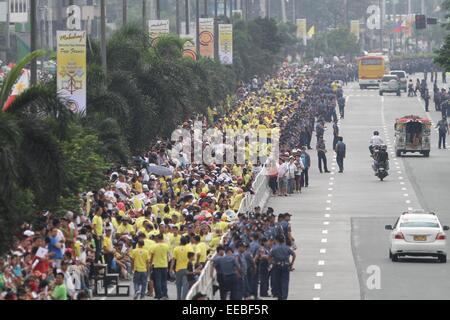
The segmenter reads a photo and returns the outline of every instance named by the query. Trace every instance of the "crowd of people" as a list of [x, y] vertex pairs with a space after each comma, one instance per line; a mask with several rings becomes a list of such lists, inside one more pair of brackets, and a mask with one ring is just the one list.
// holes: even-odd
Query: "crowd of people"
[[[24, 223], [9, 254], [0, 260], [0, 299], [45, 300], [89, 299], [93, 297], [96, 278], [102, 268], [106, 268], [108, 274], [116, 274], [119, 279], [132, 281], [134, 286], [134, 299], [143, 299], [148, 296], [163, 300], [169, 299], [167, 283], [172, 280], [176, 286], [176, 296], [171, 298], [184, 299], [209, 259], [214, 256], [214, 265], [217, 270], [221, 298], [245, 299], [269, 296], [269, 290], [274, 298], [287, 299], [289, 274], [292, 269], [296, 245], [290, 229], [288, 213], [275, 215], [273, 208], [261, 213], [261, 207], [242, 211], [241, 204], [246, 195], [253, 193], [252, 186], [255, 177], [261, 170], [263, 163], [227, 164], [196, 164], [180, 151], [179, 157], [171, 158], [172, 141], [160, 139], [145, 155], [135, 158], [133, 166], [116, 168], [108, 172], [104, 188], [83, 194], [80, 212], [68, 212], [62, 217], [48, 211], [38, 212], [32, 224]], [[271, 159], [266, 171], [269, 176], [269, 185], [275, 195], [286, 196], [309, 186], [310, 151], [315, 130], [320, 171], [327, 168], [323, 135], [325, 122], [338, 121], [336, 107], [343, 90], [335, 82], [348, 66], [331, 66], [322, 70], [285, 65], [276, 76], [252, 82], [240, 88], [233, 106], [221, 117], [215, 116], [212, 126], [222, 131], [229, 129], [274, 129], [280, 132], [280, 159]], [[181, 127], [193, 133], [195, 118], [184, 123]]]
[[399, 58], [391, 60], [391, 70], [402, 70], [406, 72], [410, 75], [413, 75], [417, 73], [431, 73], [435, 74], [443, 70], [435, 64], [432, 57], [412, 57], [410, 58]]

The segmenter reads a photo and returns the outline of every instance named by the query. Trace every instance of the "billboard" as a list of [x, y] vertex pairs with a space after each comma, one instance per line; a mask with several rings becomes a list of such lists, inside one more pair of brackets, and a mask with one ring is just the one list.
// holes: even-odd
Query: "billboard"
[[304, 45], [306, 45], [307, 37], [307, 20], [305, 19], [297, 19], [297, 38], [299, 39], [303, 39], [304, 43]]
[[192, 35], [182, 35], [181, 38], [187, 41], [184, 43], [183, 52], [183, 56], [186, 57], [190, 58], [195, 61], [197, 60], [196, 41], [195, 42], [196, 37], [195, 34], [190, 34]]
[[219, 59], [222, 64], [229, 65], [233, 64], [233, 24], [219, 24]]
[[359, 20], [351, 20], [351, 33], [355, 35], [359, 41], [360, 38], [360, 24]]
[[57, 91], [58, 95], [67, 100], [70, 110], [75, 113], [86, 114], [86, 91], [87, 85], [86, 76], [87, 72], [86, 63], [86, 31], [57, 31]]
[[200, 21], [199, 35], [200, 45], [200, 56], [207, 57], [213, 59], [215, 58], [214, 51], [214, 43], [215, 39], [214, 30], [214, 18], [201, 18]]
[[152, 47], [160, 36], [165, 34], [169, 34], [169, 29], [170, 25], [169, 20], [149, 20], [148, 22], [150, 38], [151, 40]]

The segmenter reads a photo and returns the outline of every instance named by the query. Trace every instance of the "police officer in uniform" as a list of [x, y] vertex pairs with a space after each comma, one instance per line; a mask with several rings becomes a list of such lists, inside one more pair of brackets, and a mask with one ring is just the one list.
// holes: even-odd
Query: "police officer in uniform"
[[230, 300], [242, 300], [242, 293], [241, 295], [242, 285], [239, 283], [242, 281], [242, 277], [239, 263], [235, 256], [232, 248], [228, 247], [226, 250], [226, 255], [222, 257], [218, 258], [214, 260], [214, 265], [219, 275], [219, 279], [221, 279], [220, 288], [220, 295], [222, 300], [226, 300], [228, 292], [230, 292]]
[[[296, 258], [296, 254], [294, 252], [290, 247], [285, 244], [285, 237], [282, 235], [278, 235], [276, 239], [276, 244], [270, 253], [269, 257], [270, 261], [273, 266], [273, 283], [274, 287], [272, 289], [274, 297], [275, 296], [280, 300], [287, 300], [288, 296], [289, 283], [290, 273], [293, 268], [294, 263]], [[292, 260], [290, 259], [292, 256]]]
[[258, 251], [256, 255], [255, 260], [257, 266], [257, 270], [259, 285], [259, 293], [261, 297], [268, 297], [269, 281], [269, 254], [270, 252], [268, 246], [268, 242], [266, 238], [262, 238], [260, 241], [260, 245]]

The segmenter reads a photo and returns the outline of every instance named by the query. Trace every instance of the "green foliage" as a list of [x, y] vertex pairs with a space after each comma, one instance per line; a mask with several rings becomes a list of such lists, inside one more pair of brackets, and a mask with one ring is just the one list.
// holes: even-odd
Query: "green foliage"
[[[436, 54], [434, 61], [444, 69], [444, 71], [449, 72], [450, 70], [450, 34], [447, 34], [445, 38], [444, 39], [443, 45], [435, 52]], [[445, 0], [442, 4], [442, 9], [446, 14], [446, 19], [450, 18], [450, 0]], [[443, 26], [445, 26], [447, 30], [450, 30], [450, 23], [447, 24]]]
[[356, 36], [349, 32], [349, 30], [340, 28], [342, 29], [338, 29], [332, 30], [328, 32], [316, 34], [313, 39], [308, 41], [307, 54], [308, 57], [311, 58], [315, 56], [354, 56], [359, 52], [359, 48]]
[[[64, 171], [67, 172], [67, 180], [70, 192], [79, 193], [91, 190], [97, 190], [104, 186], [105, 177], [104, 174], [112, 165], [105, 158], [102, 146], [97, 135], [93, 132], [83, 129], [81, 126], [77, 125], [70, 128], [72, 137], [69, 141], [62, 142], [62, 153], [65, 160]], [[72, 208], [64, 208], [69, 210]]]
[[450, 72], [450, 34], [445, 37], [445, 38], [443, 46], [438, 50], [436, 51], [436, 55], [434, 61], [442, 67], [446, 72]]

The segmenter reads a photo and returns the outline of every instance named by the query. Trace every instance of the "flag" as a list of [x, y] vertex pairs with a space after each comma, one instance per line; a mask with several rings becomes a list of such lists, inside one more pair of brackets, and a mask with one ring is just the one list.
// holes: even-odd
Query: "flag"
[[11, 94], [3, 107], [2, 111], [5, 112], [8, 110], [11, 105], [19, 95], [23, 93], [25, 90], [29, 88], [30, 82], [30, 71], [26, 69], [24, 69], [21, 76], [17, 82], [14, 86]]
[[311, 39], [315, 34], [315, 26], [313, 25], [308, 32], [308, 39]]

